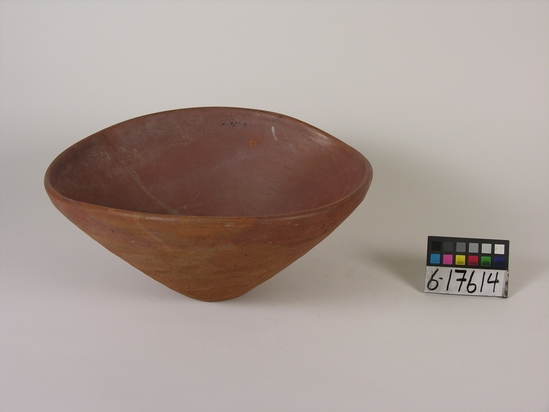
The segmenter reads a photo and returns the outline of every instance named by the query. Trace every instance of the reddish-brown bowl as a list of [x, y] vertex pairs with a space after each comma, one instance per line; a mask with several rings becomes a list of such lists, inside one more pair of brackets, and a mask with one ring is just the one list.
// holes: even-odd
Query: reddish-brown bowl
[[372, 178], [371, 164], [359, 152], [325, 132], [295, 119], [275, 113], [241, 108], [205, 107], [170, 111], [147, 115], [123, 122], [91, 135], [66, 150], [53, 161], [45, 174], [45, 188], [53, 203], [66, 217], [103, 246], [146, 274], [168, 287], [187, 296], [204, 301], [218, 301], [238, 297], [270, 278], [303, 255], [332, 232], [364, 199]]

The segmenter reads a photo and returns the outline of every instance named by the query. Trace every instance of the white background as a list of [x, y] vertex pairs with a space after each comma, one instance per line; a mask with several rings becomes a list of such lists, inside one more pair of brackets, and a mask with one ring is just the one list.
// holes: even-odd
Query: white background
[[[96, 1], [0, 1], [1, 276], [0, 291], [0, 411], [549, 411], [549, 2], [351, 1]], [[205, 304], [177, 294], [132, 268], [79, 231], [52, 206], [43, 189], [43, 173], [56, 155], [80, 139], [123, 120], [168, 109], [215, 105], [257, 108], [287, 114], [325, 130], [360, 150], [374, 165], [374, 181], [364, 203], [328, 239], [278, 275], [237, 300]], [[427, 235], [510, 239], [510, 297], [505, 299], [423, 294]]]

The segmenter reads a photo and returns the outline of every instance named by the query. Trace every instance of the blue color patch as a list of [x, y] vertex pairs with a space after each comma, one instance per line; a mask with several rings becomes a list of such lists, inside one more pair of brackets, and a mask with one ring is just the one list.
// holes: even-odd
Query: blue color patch
[[504, 267], [504, 257], [500, 256], [495, 256], [494, 259], [494, 266], [497, 267], [501, 268]]
[[430, 264], [440, 264], [440, 254], [431, 254], [430, 257]]

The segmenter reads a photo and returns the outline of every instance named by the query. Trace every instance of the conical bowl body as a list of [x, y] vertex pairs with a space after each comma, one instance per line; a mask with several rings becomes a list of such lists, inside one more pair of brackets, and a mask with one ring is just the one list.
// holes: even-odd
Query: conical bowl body
[[359, 152], [332, 136], [296, 119], [270, 112], [240, 108], [206, 107], [170, 111], [147, 115], [120, 123], [94, 134], [75, 144], [57, 157], [46, 171], [45, 188], [53, 203], [67, 218], [103, 246], [146, 274], [168, 287], [187, 296], [204, 301], [220, 301], [240, 296], [273, 276], [303, 255], [333, 231], [363, 200], [372, 179], [372, 170], [369, 163]]

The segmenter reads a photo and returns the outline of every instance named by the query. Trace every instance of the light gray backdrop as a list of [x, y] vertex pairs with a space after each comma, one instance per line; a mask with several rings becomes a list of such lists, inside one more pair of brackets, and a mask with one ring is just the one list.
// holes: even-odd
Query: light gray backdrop
[[[487, 2], [415, 1], [0, 1], [0, 140], [1, 144], [0, 299], [0, 410], [5, 411], [469, 411], [549, 411], [549, 2], [528, 1]], [[327, 240], [271, 280], [239, 299], [215, 304], [194, 301], [165, 288], [118, 259], [79, 231], [52, 206], [43, 189], [43, 173], [56, 155], [77, 141], [112, 124], [140, 115], [175, 108], [213, 105], [249, 107], [281, 112], [317, 126], [359, 149], [374, 165], [374, 182], [365, 202]], [[499, 238], [511, 240], [511, 279], [509, 300], [423, 294], [427, 235]]]

